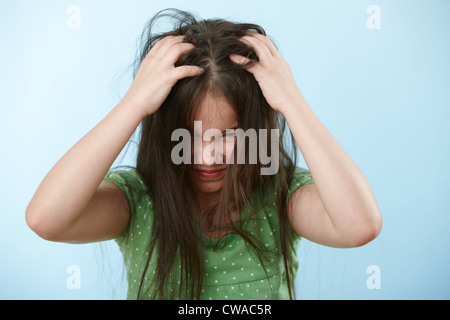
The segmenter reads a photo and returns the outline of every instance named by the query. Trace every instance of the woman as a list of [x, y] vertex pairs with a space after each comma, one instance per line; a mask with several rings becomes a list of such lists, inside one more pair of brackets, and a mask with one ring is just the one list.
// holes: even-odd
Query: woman
[[[188, 13], [177, 10], [161, 11], [149, 22], [142, 36], [143, 46], [137, 60], [133, 83], [120, 103], [94, 128], [68, 151], [45, 177], [26, 210], [27, 223], [39, 236], [47, 240], [71, 243], [83, 243], [115, 239], [123, 253], [127, 269], [128, 299], [294, 299], [293, 284], [298, 265], [296, 252], [301, 236], [322, 245], [337, 247], [354, 247], [361, 246], [376, 238], [381, 230], [382, 218], [371, 188], [356, 165], [314, 114], [297, 87], [289, 67], [259, 25], [234, 23], [223, 20], [198, 20]], [[239, 141], [233, 134], [238, 128], [246, 132], [253, 129], [257, 134], [259, 149], [272, 150], [274, 144], [278, 146], [276, 172], [267, 176], [260, 173], [269, 165], [260, 158], [251, 163], [251, 142]], [[140, 123], [142, 125], [136, 167], [129, 170], [107, 171]], [[183, 163], [172, 161], [178, 141], [173, 132], [181, 129], [191, 134], [192, 143], [190, 151], [183, 150]], [[172, 31], [155, 35], [151, 32], [157, 22], [169, 16], [178, 23]], [[295, 146], [299, 148], [310, 170], [297, 168]], [[236, 161], [237, 151], [243, 143], [245, 152], [244, 162]], [[270, 140], [260, 132], [271, 129], [280, 134]], [[224, 137], [204, 138], [209, 129], [222, 133]], [[221, 152], [208, 150], [212, 143], [223, 147]], [[292, 144], [290, 155], [287, 137]], [[291, 131], [285, 130], [286, 121]]]

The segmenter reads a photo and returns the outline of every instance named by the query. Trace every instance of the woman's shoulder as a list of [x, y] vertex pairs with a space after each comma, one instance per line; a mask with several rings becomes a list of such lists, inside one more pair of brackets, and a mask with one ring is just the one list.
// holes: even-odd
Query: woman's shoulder
[[[102, 181], [114, 183], [123, 191], [127, 198], [130, 206], [130, 218], [128, 226], [122, 235], [115, 239], [121, 249], [123, 249], [127, 246], [140, 246], [142, 245], [141, 241], [136, 241], [131, 243], [127, 240], [132, 240], [135, 235], [143, 235], [146, 233], [150, 232], [153, 221], [153, 202], [147, 191], [148, 190], [136, 168], [130, 167], [125, 169], [115, 170], [110, 170]], [[144, 239], [143, 236], [138, 238]]]
[[132, 167], [126, 167], [126, 169], [113, 169], [108, 172], [103, 180], [117, 184], [122, 185], [126, 185], [136, 190], [145, 191], [146, 189], [145, 185], [141, 177], [136, 168]]
[[114, 170], [109, 171], [103, 180], [105, 182], [109, 182], [113, 183], [123, 191], [128, 200], [130, 207], [130, 212], [132, 216], [137, 213], [141, 212], [144, 210], [152, 209], [152, 202], [150, 197], [147, 192], [148, 190], [141, 176], [135, 168], [131, 167], [127, 167], [126, 169]]
[[305, 168], [296, 166], [292, 179], [289, 186], [289, 191], [295, 190], [305, 185], [312, 184], [314, 183], [313, 179], [309, 170]]
[[299, 166], [295, 166], [292, 176], [285, 176], [282, 180], [280, 172], [270, 177], [269, 183], [265, 186], [263, 199], [267, 201], [272, 201], [272, 198], [276, 197], [277, 193], [279, 190], [280, 182], [283, 187], [287, 189], [287, 198], [289, 199], [295, 191], [303, 186], [314, 183], [314, 181], [309, 170], [305, 168]]

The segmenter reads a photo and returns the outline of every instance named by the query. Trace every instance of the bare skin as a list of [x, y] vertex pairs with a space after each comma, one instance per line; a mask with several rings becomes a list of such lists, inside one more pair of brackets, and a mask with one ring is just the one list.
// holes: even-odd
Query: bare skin
[[[174, 84], [181, 78], [199, 75], [204, 71], [196, 66], [173, 67], [181, 55], [193, 49], [193, 44], [182, 43], [183, 37], [168, 37], [157, 42], [144, 60], [132, 85], [122, 101], [95, 127], [80, 140], [59, 160], [42, 181], [26, 210], [26, 219], [29, 227], [44, 239], [61, 242], [82, 243], [108, 240], [118, 237], [127, 226], [130, 215], [127, 199], [118, 187], [102, 180], [117, 157], [143, 118], [155, 112], [166, 98]], [[288, 216], [294, 230], [306, 238], [321, 244], [334, 247], [355, 247], [363, 245], [377, 237], [382, 228], [382, 217], [370, 186], [357, 166], [316, 116], [297, 87], [289, 67], [268, 38], [252, 32], [240, 39], [254, 49], [261, 62], [248, 68], [257, 80], [266, 99], [272, 108], [285, 116], [316, 184], [302, 187], [291, 197], [288, 208]], [[221, 130], [234, 126], [235, 116], [226, 105], [221, 105], [219, 121], [207, 116], [214, 104], [207, 97], [201, 109], [200, 118], [206, 127], [215, 127]], [[219, 195], [224, 180], [210, 181], [199, 176], [193, 181], [203, 208]], [[219, 168], [217, 164], [206, 161], [199, 169]], [[229, 58], [236, 63], [244, 63], [245, 57], [233, 55]]]
[[[254, 75], [266, 99], [273, 109], [282, 113], [285, 117], [314, 180], [314, 184], [305, 186], [296, 191], [290, 200], [288, 208], [288, 214], [291, 224], [296, 232], [314, 242], [333, 247], [356, 247], [361, 246], [376, 238], [381, 231], [382, 225], [382, 217], [371, 187], [355, 163], [320, 121], [309, 106], [297, 86], [289, 66], [279, 53], [269, 38], [255, 32], [250, 32], [240, 40], [253, 48], [260, 62], [246, 69]], [[246, 63], [246, 58], [238, 55], [233, 55], [229, 58], [236, 63]]]
[[174, 84], [181, 78], [199, 75], [204, 71], [197, 66], [174, 66], [181, 55], [195, 48], [192, 44], [182, 42], [184, 37], [170, 36], [157, 42], [142, 63], [137, 75], [124, 98], [108, 115], [80, 140], [60, 159], [44, 178], [26, 209], [26, 220], [29, 227], [42, 238], [56, 242], [79, 243], [94, 242], [112, 239], [120, 235], [127, 226], [130, 214], [127, 199], [120, 189], [112, 183], [102, 182], [109, 169], [144, 117], [155, 112], [166, 98]]

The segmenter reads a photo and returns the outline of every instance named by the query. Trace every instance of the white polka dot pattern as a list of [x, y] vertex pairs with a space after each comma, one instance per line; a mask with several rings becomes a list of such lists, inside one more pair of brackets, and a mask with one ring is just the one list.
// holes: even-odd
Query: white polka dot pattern
[[[249, 215], [249, 209], [245, 207], [241, 214], [245, 230], [260, 241], [264, 248], [264, 259], [261, 261], [243, 238], [235, 234], [231, 234], [227, 237], [226, 242], [221, 242], [219, 250], [213, 250], [217, 240], [211, 239], [204, 235], [205, 263], [204, 285], [202, 290], [201, 299], [237, 300], [242, 299], [289, 299], [279, 239], [278, 213], [276, 203], [276, 193], [272, 191], [266, 191], [262, 209], [257, 211], [254, 219], [246, 219]], [[104, 180], [116, 184], [125, 194], [130, 204], [131, 215], [129, 225], [126, 231], [116, 240], [122, 252], [127, 270], [128, 288], [127, 299], [136, 299], [137, 292], [148, 255], [153, 219], [153, 205], [144, 185], [135, 169], [130, 170], [114, 171], [108, 173]], [[304, 185], [314, 183], [309, 172], [303, 169], [297, 168], [286, 202], [295, 190]], [[150, 286], [155, 275], [154, 264], [157, 255], [153, 255], [144, 279], [143, 292]], [[296, 250], [300, 240], [299, 236], [295, 235], [293, 247], [294, 261], [293, 269], [297, 271], [298, 263], [296, 256]], [[179, 271], [181, 266], [177, 264], [178, 268], [174, 268], [175, 279], [179, 278]], [[182, 284], [178, 280], [174, 289], [169, 290], [178, 290]]]

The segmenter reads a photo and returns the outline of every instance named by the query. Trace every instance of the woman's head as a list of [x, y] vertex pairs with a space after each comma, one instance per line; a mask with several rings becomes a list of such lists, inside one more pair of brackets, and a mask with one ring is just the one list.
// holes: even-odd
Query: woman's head
[[[195, 45], [195, 49], [180, 58], [176, 65], [194, 65], [202, 67], [204, 71], [200, 76], [181, 79], [174, 87], [158, 111], [159, 123], [168, 132], [181, 128], [185, 128], [195, 135], [193, 125], [195, 120], [204, 122], [204, 116], [213, 114], [219, 116], [225, 113], [228, 118], [236, 118], [229, 121], [237, 122], [237, 126], [244, 130], [251, 128], [255, 130], [279, 128], [277, 114], [267, 103], [253, 75], [246, 71], [244, 66], [233, 63], [229, 58], [229, 54], [239, 54], [249, 58], [250, 63], [259, 61], [253, 50], [241, 42], [239, 38], [246, 34], [250, 30], [265, 34], [264, 30], [259, 25], [235, 23], [219, 19], [199, 20], [184, 12], [172, 9], [161, 12], [152, 19], [148, 24], [143, 35], [144, 44], [140, 57], [141, 62], [155, 43], [162, 38], [169, 36], [185, 36], [184, 41]], [[151, 33], [157, 23], [169, 17], [178, 23], [173, 30], [155, 35]], [[214, 183], [207, 183], [195, 174], [195, 166], [187, 166], [187, 170], [196, 190], [202, 189], [203, 185]], [[203, 169], [213, 169], [210, 165], [198, 166]], [[166, 160], [169, 153], [169, 148], [165, 148]], [[255, 165], [252, 169], [256, 172], [259, 168]], [[206, 130], [208, 126], [203, 122], [203, 129]], [[219, 124], [219, 119], [212, 118]], [[203, 108], [210, 108], [206, 112]]]
[[[247, 71], [244, 66], [233, 63], [228, 57], [232, 54], [238, 54], [248, 58], [249, 63], [257, 63], [258, 59], [254, 51], [238, 40], [250, 30], [265, 34], [259, 25], [235, 23], [219, 19], [199, 20], [188, 13], [173, 9], [162, 11], [150, 20], [142, 35], [142, 48], [136, 62], [135, 75], [142, 61], [157, 41], [168, 36], [185, 35], [184, 41], [195, 45], [195, 49], [181, 57], [175, 65], [194, 65], [202, 67], [205, 71], [199, 76], [181, 79], [174, 86], [166, 99], [157, 111], [143, 120], [136, 167], [145, 183], [154, 202], [155, 214], [154, 237], [150, 247], [151, 254], [155, 249], [159, 257], [156, 273], [159, 281], [156, 287], [157, 294], [162, 295], [175, 259], [174, 253], [179, 252], [186, 287], [193, 296], [198, 296], [201, 288], [203, 267], [203, 231], [220, 234], [224, 231], [236, 233], [247, 239], [258, 253], [256, 241], [239, 226], [235, 225], [233, 219], [246, 205], [250, 206], [254, 189], [261, 190], [275, 180], [278, 187], [277, 195], [280, 209], [281, 242], [286, 266], [289, 259], [284, 230], [287, 225], [285, 202], [287, 187], [295, 169], [296, 151], [292, 148], [293, 156], [289, 155], [285, 146], [285, 119], [268, 105], [253, 75]], [[217, 163], [217, 154], [213, 160], [205, 149], [208, 144], [203, 141], [200, 148], [192, 148], [192, 158], [201, 151], [202, 163], [175, 164], [170, 156], [177, 142], [171, 141], [172, 133], [178, 129], [188, 130], [193, 140], [199, 134], [203, 136], [206, 130], [213, 128], [222, 131], [237, 128], [247, 131], [251, 129], [258, 133], [260, 129], [278, 129], [280, 134], [278, 142], [280, 170], [275, 177], [260, 175], [261, 168], [267, 166], [259, 161], [249, 164], [248, 148], [244, 148], [246, 162], [239, 164]], [[158, 22], [171, 18], [176, 23], [170, 31], [157, 34], [152, 33]], [[221, 156], [223, 160], [236, 156], [236, 144], [232, 138], [232, 144], [224, 142], [224, 152]], [[200, 207], [199, 199], [205, 197], [213, 200], [206, 209]], [[223, 172], [209, 174], [198, 170], [216, 170], [227, 169]], [[195, 121], [201, 121], [201, 131], [196, 130]]]

